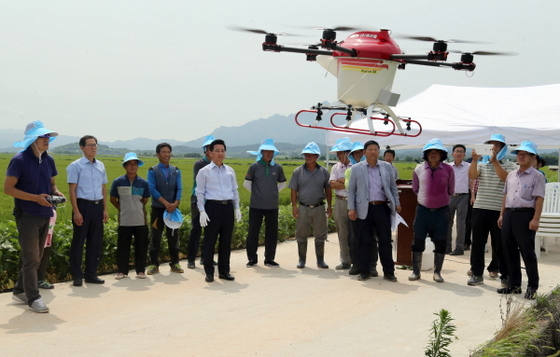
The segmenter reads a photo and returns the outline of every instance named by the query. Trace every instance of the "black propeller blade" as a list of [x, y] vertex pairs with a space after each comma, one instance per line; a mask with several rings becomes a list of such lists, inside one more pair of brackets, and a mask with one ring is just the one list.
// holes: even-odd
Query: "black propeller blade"
[[518, 54], [519, 53], [513, 52], [499, 52], [479, 51], [474, 51], [472, 52], [466, 51], [450, 50], [449, 52], [465, 54], [477, 55], [488, 56], [514, 56]]

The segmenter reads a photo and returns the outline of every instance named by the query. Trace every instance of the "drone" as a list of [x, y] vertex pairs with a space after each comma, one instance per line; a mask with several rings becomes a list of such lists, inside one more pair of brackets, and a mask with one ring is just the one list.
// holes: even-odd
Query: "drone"
[[[251, 29], [239, 27], [230, 27], [230, 29], [265, 34], [265, 40], [262, 44], [263, 51], [272, 52], [291, 52], [304, 54], [307, 60], [318, 63], [337, 78], [337, 96], [339, 105], [324, 105], [319, 103], [308, 110], [300, 110], [295, 117], [296, 124], [303, 127], [384, 137], [392, 135], [415, 137], [421, 134], [422, 128], [420, 123], [408, 117], [398, 117], [390, 107], [397, 105], [400, 95], [390, 91], [398, 68], [402, 70], [409, 64], [450, 68], [460, 71], [472, 72], [475, 70], [474, 55], [512, 55], [512, 53], [477, 51], [473, 52], [447, 51], [448, 43], [474, 43], [470, 41], [456, 40], [439, 40], [433, 37], [413, 36], [404, 36], [409, 39], [433, 42], [433, 49], [426, 54], [413, 55], [404, 54], [391, 36], [391, 31], [386, 29], [375, 31], [365, 31], [350, 27], [316, 28], [323, 31], [319, 43], [307, 45], [307, 48], [289, 47], [277, 44], [278, 36], [285, 36], [285, 33], [273, 33], [258, 29]], [[355, 118], [368, 118], [368, 129], [352, 127]], [[356, 31], [339, 43], [336, 39], [337, 31]], [[330, 126], [324, 126], [322, 122], [324, 110], [333, 110], [330, 120]], [[461, 53], [460, 60], [456, 62], [447, 62], [449, 52]], [[311, 124], [303, 124], [299, 116], [309, 118], [310, 113], [315, 115], [315, 121]], [[377, 130], [374, 125], [380, 121], [390, 129]], [[343, 116], [346, 122], [340, 121]]]

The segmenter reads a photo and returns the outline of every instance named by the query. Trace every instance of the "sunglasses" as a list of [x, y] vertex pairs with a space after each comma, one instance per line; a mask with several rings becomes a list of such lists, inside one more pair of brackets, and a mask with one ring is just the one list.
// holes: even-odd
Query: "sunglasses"
[[49, 138], [52, 136], [49, 134], [46, 134], [38, 136], [40, 138]]

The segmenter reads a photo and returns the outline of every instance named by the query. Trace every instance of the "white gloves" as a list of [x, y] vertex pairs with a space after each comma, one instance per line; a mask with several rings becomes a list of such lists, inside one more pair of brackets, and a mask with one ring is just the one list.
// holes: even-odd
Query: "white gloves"
[[241, 210], [238, 208], [236, 209], [235, 210], [235, 218], [237, 222], [241, 222], [242, 218]]
[[205, 227], [209, 224], [208, 223], [210, 220], [208, 216], [205, 211], [201, 211], [203, 212], [200, 212], [200, 216], [199, 220], [201, 227]]

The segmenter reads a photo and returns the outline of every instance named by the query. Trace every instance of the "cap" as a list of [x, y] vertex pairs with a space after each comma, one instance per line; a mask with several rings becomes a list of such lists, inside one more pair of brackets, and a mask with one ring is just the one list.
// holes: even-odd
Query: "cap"
[[519, 147], [514, 150], [511, 151], [511, 153], [516, 155], [518, 152], [519, 151], [525, 151], [535, 155], [537, 154], [537, 146], [534, 142], [530, 141], [523, 141]]
[[485, 144], [489, 144], [492, 141], [496, 141], [501, 142], [505, 144], [506, 144], [505, 137], [504, 135], [500, 134], [492, 134], [489, 140], [485, 142]]
[[304, 148], [301, 152], [300, 155], [307, 154], [305, 153], [311, 154], [315, 154], [320, 155], [320, 150], [318, 146], [315, 142], [309, 142]]
[[202, 146], [202, 148], [203, 148], [211, 144], [215, 139], [216, 138], [212, 135], [207, 135], [205, 138], [205, 140]]
[[347, 137], [339, 139], [338, 139], [335, 144], [331, 149], [330, 152], [349, 151], [352, 149], [352, 144], [351, 140]]

